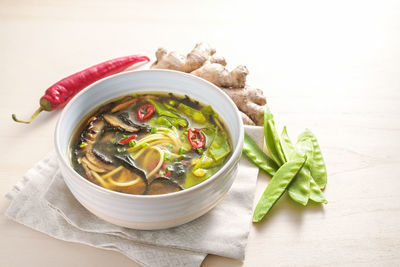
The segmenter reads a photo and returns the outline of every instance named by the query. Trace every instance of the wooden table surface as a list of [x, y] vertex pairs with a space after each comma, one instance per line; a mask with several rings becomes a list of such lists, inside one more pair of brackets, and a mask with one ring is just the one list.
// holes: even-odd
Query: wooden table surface
[[[38, 100], [48, 86], [67, 75], [107, 59], [134, 53], [142, 53], [154, 57], [155, 50], [160, 46], [186, 53], [198, 42], [205, 41], [215, 46], [218, 52], [228, 60], [229, 68], [243, 63], [250, 71], [248, 83], [263, 89], [273, 112], [279, 131], [285, 124], [293, 140], [306, 127], [312, 129], [318, 137], [328, 168], [328, 183], [325, 194], [329, 202], [325, 207], [316, 205], [303, 208], [283, 197], [261, 225], [252, 225], [244, 262], [211, 255], [206, 258], [202, 266], [396, 266], [400, 265], [400, 34], [400, 1], [395, 1], [204, 1], [117, 1], [95, 0], [78, 1], [22, 0], [0, 0], [0, 116], [1, 120], [0, 143], [0, 266], [137, 266], [133, 261], [117, 253], [57, 240], [7, 219], [4, 215], [9, 203], [4, 196], [25, 172], [53, 148], [53, 133], [59, 112], [41, 114], [31, 125], [16, 124], [11, 119], [11, 113], [16, 113], [22, 118], [28, 118], [38, 106]], [[256, 199], [260, 196], [269, 178], [261, 175], [258, 180]]]

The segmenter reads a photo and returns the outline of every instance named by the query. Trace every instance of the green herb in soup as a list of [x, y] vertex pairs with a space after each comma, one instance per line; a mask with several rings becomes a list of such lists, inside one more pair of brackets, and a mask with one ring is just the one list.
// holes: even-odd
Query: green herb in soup
[[170, 193], [189, 188], [206, 180], [218, 171], [230, 156], [231, 152], [230, 136], [224, 123], [210, 106], [200, 103], [189, 98], [169, 93], [147, 93], [130, 95], [105, 104], [93, 111], [88, 118], [81, 122], [71, 140], [71, 160], [73, 168], [81, 175], [90, 181], [105, 188], [124, 193], [149, 195]]

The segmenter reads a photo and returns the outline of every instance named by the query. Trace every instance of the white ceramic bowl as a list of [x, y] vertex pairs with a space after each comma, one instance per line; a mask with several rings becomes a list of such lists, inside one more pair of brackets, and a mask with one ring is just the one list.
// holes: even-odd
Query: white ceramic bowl
[[[70, 190], [79, 202], [91, 212], [101, 218], [114, 224], [130, 228], [147, 230], [167, 228], [177, 226], [197, 218], [211, 209], [220, 201], [230, 188], [235, 178], [243, 144], [244, 131], [240, 115], [235, 105], [224, 92], [209, 82], [189, 74], [166, 70], [146, 70], [126, 72], [108, 77], [88, 87], [74, 97], [63, 110], [58, 122], [55, 133], [55, 145], [61, 171], [65, 181]], [[233, 152], [230, 158], [226, 163], [217, 173], [207, 180], [191, 188], [173, 193], [161, 195], [133, 195], [116, 192], [97, 186], [81, 176], [71, 167], [68, 154], [70, 138], [76, 126], [87, 113], [106, 101], [126, 94], [147, 91], [163, 91], [186, 95], [203, 103], [210, 104], [226, 123], [232, 136], [233, 146]]]

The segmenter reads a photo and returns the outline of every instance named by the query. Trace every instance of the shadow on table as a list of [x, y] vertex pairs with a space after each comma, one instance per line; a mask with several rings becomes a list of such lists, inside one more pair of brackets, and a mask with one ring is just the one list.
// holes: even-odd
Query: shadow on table
[[263, 231], [267, 228], [277, 223], [285, 223], [290, 225], [299, 229], [301, 228], [305, 219], [309, 215], [313, 216], [316, 214], [324, 215], [324, 204], [318, 204], [311, 201], [305, 206], [302, 205], [295, 202], [285, 193], [281, 198], [272, 208], [269, 212], [260, 223], [252, 223], [253, 227], [255, 227], [256, 231]]

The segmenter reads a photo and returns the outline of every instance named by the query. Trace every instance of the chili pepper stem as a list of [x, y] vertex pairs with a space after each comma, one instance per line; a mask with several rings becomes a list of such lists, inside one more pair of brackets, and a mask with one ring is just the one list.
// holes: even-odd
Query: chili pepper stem
[[35, 117], [42, 111], [44, 110], [43, 107], [39, 107], [31, 117], [29, 121], [25, 121], [17, 119], [15, 114], [12, 114], [12, 119], [17, 122], [22, 123], [28, 124], [32, 122]]

